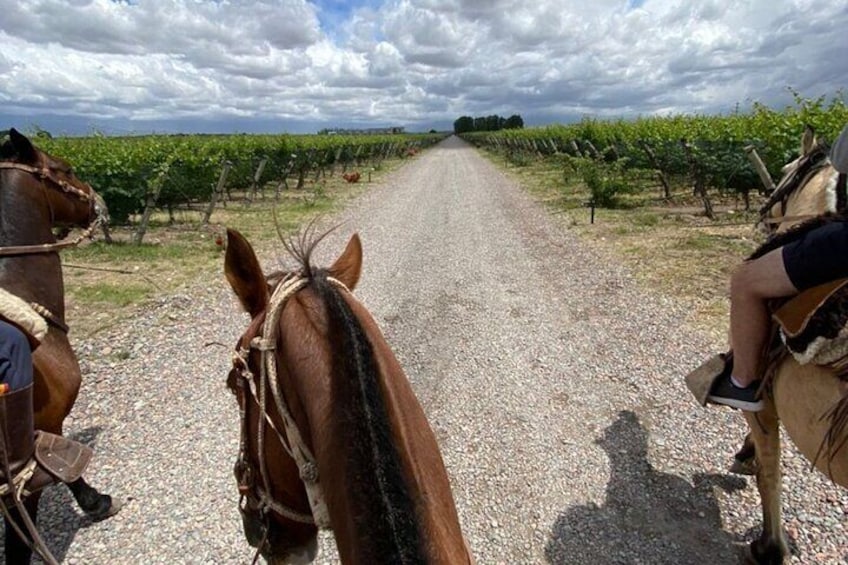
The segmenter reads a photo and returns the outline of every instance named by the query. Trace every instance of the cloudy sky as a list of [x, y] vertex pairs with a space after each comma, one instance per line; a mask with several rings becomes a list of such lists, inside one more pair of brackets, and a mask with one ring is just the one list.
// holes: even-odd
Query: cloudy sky
[[299, 0], [0, 0], [0, 129], [41, 127], [57, 134], [179, 132], [313, 132], [322, 127], [401, 125], [409, 130], [448, 129], [459, 115], [520, 114], [528, 125], [573, 121], [583, 116], [624, 117], [662, 113], [726, 113], [758, 101], [781, 108], [792, 101], [789, 87], [808, 97], [833, 96], [848, 86], [848, 2], [841, 0]]

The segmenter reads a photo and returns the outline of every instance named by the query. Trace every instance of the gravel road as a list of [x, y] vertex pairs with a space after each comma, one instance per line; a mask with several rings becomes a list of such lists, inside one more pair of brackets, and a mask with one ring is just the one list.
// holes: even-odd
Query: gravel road
[[[458, 139], [451, 138], [401, 167], [326, 224], [346, 223], [319, 248], [319, 263], [330, 264], [354, 230], [362, 235], [365, 265], [357, 295], [376, 317], [411, 380], [437, 434], [451, 478], [464, 531], [479, 564], [516, 563], [737, 563], [740, 545], [759, 533], [760, 507], [754, 482], [724, 472], [745, 430], [740, 416], [731, 410], [698, 408], [685, 388], [681, 377], [708, 353], [723, 347], [685, 324], [686, 310], [679, 300], [638, 287], [627, 270], [592, 243], [580, 240], [497, 169]], [[242, 536], [231, 469], [237, 448], [237, 409], [223, 382], [230, 364], [230, 347], [247, 323], [221, 275], [163, 299], [110, 333], [76, 344], [86, 378], [67, 429], [97, 448], [88, 476], [91, 484], [127, 501], [119, 516], [95, 525], [82, 516], [65, 488], [53, 488], [43, 497], [40, 517], [49, 545], [66, 564], [249, 563], [253, 555]], [[794, 563], [848, 563], [845, 539], [848, 493], [807, 471], [806, 461], [790, 447], [784, 459], [785, 524], [795, 542]], [[331, 536], [323, 537], [320, 563], [337, 562]], [[281, 253], [262, 256], [269, 268], [284, 260]]]

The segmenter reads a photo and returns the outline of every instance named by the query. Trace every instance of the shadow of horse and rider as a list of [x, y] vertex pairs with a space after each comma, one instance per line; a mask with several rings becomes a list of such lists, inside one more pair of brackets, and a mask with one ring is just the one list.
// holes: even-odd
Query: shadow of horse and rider
[[570, 563], [586, 565], [620, 563], [731, 563], [739, 560], [738, 538], [723, 529], [719, 505], [714, 494], [716, 488], [726, 492], [740, 491], [746, 487], [745, 479], [721, 474], [695, 474], [690, 482], [682, 477], [656, 470], [648, 459], [649, 434], [634, 411], [623, 411], [595, 442], [605, 451], [609, 459], [610, 473], [603, 505], [592, 503], [568, 508], [555, 521], [545, 548], [546, 561], [555, 565]]

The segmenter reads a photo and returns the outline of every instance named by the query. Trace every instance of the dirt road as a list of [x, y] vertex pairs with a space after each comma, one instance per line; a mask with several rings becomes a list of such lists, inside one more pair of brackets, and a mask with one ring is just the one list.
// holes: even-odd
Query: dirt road
[[[683, 312], [675, 299], [639, 287], [615, 259], [576, 237], [467, 145], [453, 137], [416, 158], [326, 224], [345, 223], [319, 249], [319, 263], [329, 264], [354, 230], [364, 243], [364, 269], [357, 296], [374, 314], [406, 370], [440, 439], [466, 536], [479, 563], [736, 563], [738, 543], [755, 535], [760, 511], [754, 483], [723, 473], [744, 431], [739, 417], [730, 410], [697, 408], [683, 385], [682, 376], [707, 353], [722, 347], [682, 324]], [[241, 533], [231, 469], [237, 446], [237, 409], [223, 382], [230, 364], [230, 347], [247, 322], [220, 276], [165, 299], [114, 332], [78, 345], [87, 378], [68, 429], [97, 447], [90, 477], [92, 484], [130, 501], [117, 517], [92, 525], [71, 505], [66, 489], [51, 489], [40, 507], [49, 545], [69, 563], [247, 563], [253, 556]], [[837, 563], [848, 559], [843, 541], [848, 495], [806, 471], [804, 460], [792, 451], [787, 458], [786, 523], [797, 539], [797, 563]], [[320, 563], [335, 563], [331, 537], [323, 540]]]

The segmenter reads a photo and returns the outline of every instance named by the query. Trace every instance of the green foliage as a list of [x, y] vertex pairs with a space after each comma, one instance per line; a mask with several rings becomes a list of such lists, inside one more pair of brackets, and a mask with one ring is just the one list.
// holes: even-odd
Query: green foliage
[[148, 195], [162, 186], [156, 204], [161, 207], [208, 201], [217, 184], [224, 162], [232, 164], [226, 182], [227, 187], [247, 188], [251, 185], [260, 161], [267, 160], [260, 181], [280, 178], [290, 170], [296, 173], [329, 166], [337, 162], [350, 163], [385, 154], [392, 146], [399, 152], [411, 145], [419, 148], [431, 145], [444, 137], [440, 134], [378, 135], [324, 135], [214, 135], [185, 135], [124, 137], [44, 138], [37, 141], [41, 148], [70, 162], [80, 178], [88, 182], [102, 195], [108, 206], [113, 222], [122, 223], [144, 210]]
[[625, 194], [633, 192], [633, 188], [628, 183], [625, 177], [625, 160], [619, 160], [612, 163], [597, 162], [589, 159], [582, 159], [575, 162], [577, 168], [583, 180], [591, 195], [591, 201], [596, 207], [605, 208], [615, 208], [619, 203], [619, 196]]
[[[798, 155], [804, 124], [810, 124], [824, 141], [833, 141], [848, 121], [848, 109], [842, 91], [831, 98], [806, 99], [793, 90], [794, 105], [777, 111], [755, 102], [750, 111], [715, 116], [683, 115], [644, 117], [633, 120], [603, 120], [587, 117], [574, 124], [489, 132], [463, 132], [461, 136], [471, 143], [513, 156], [517, 152], [560, 157], [566, 155], [578, 158], [589, 157], [610, 164], [625, 158], [625, 168], [647, 170], [660, 168], [667, 176], [696, 177], [709, 187], [722, 191], [746, 191], [762, 187], [759, 178], [747, 159], [745, 148], [750, 145], [756, 149], [773, 179], [780, 179], [782, 166]], [[588, 181], [598, 188], [599, 197], [611, 190], [604, 171], [587, 174]], [[574, 172], [566, 162], [563, 173], [567, 181], [572, 178]], [[683, 141], [691, 149], [691, 163]]]
[[458, 135], [471, 132], [496, 131], [507, 129], [518, 129], [523, 128], [524, 122], [520, 115], [515, 114], [507, 118], [495, 115], [476, 117], [463, 116], [454, 121], [454, 133]]

